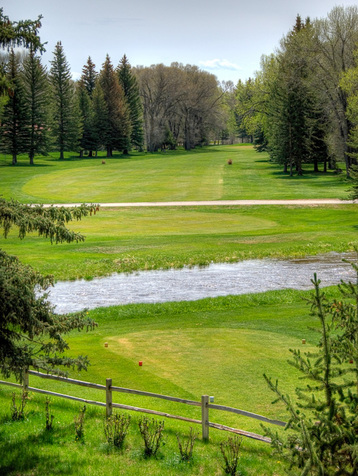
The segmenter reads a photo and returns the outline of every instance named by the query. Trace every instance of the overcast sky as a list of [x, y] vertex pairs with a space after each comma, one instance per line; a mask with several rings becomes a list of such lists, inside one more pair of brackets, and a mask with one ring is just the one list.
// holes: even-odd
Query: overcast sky
[[294, 24], [298, 13], [303, 18], [323, 18], [336, 5], [355, 5], [352, 0], [297, 0], [114, 0], [2, 0], [3, 11], [13, 22], [22, 19], [36, 19], [39, 14], [44, 15], [40, 32], [41, 40], [47, 43], [44, 64], [49, 65], [57, 41], [61, 41], [74, 77], [78, 78], [89, 55], [99, 70], [108, 52], [115, 67], [125, 53], [133, 66], [177, 62], [196, 65], [215, 74], [219, 80], [232, 80], [235, 84], [239, 79], [246, 80], [259, 69], [261, 55], [274, 52], [282, 38]]

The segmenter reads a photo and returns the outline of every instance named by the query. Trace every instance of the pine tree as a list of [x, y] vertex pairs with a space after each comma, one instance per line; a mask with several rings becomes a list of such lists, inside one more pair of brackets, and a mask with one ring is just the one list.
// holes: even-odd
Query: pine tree
[[17, 162], [17, 156], [28, 151], [28, 143], [27, 128], [29, 121], [29, 115], [24, 100], [24, 92], [22, 84], [20, 80], [20, 62], [13, 50], [11, 50], [7, 67], [6, 76], [9, 85], [8, 96], [8, 100], [4, 107], [1, 125], [2, 151], [12, 155], [12, 163], [14, 166]]
[[108, 114], [107, 107], [102, 89], [99, 84], [94, 90], [92, 100], [93, 115], [92, 118], [92, 128], [94, 145], [94, 149], [96, 151], [105, 146], [107, 134], [107, 128], [108, 124], [107, 115]]
[[82, 126], [78, 103], [75, 94], [75, 88], [71, 78], [71, 74], [70, 67], [66, 59], [61, 42], [58, 42], [55, 47], [54, 58], [51, 62], [50, 76], [50, 80], [52, 88], [53, 116], [52, 132], [55, 146], [60, 151], [60, 159], [64, 159], [64, 151], [75, 151], [79, 149], [79, 142]]
[[21, 81], [24, 92], [24, 103], [29, 115], [29, 122], [27, 130], [28, 140], [28, 152], [31, 166], [34, 162], [34, 156], [37, 154], [46, 155], [49, 149], [49, 119], [48, 100], [49, 88], [47, 74], [45, 69], [42, 65], [39, 57], [35, 55], [34, 51], [30, 48], [29, 56], [24, 60], [23, 69], [21, 73]]
[[104, 144], [107, 150], [107, 157], [112, 157], [113, 150], [127, 150], [130, 146], [130, 136], [131, 132], [130, 115], [128, 107], [125, 99], [123, 90], [119, 82], [108, 54], [99, 76], [99, 84], [102, 89], [107, 111], [106, 115], [108, 123], [107, 130], [104, 139]]
[[341, 283], [339, 290], [341, 295], [339, 299], [330, 302], [320, 287], [320, 282], [315, 275], [313, 280], [314, 292], [310, 300], [312, 315], [316, 317], [321, 325], [318, 331], [321, 337], [316, 351], [302, 354], [299, 349], [291, 351], [294, 359], [290, 363], [297, 368], [308, 382], [306, 386], [296, 389], [297, 403], [293, 403], [289, 395], [283, 394], [276, 383], [266, 376], [264, 376], [270, 388], [277, 396], [277, 401], [285, 403], [290, 417], [285, 429], [294, 431], [285, 439], [266, 428], [266, 434], [271, 437], [274, 447], [289, 459], [292, 468], [299, 468], [291, 474], [326, 476], [358, 474], [357, 446], [358, 442], [358, 421], [357, 417], [358, 395], [358, 264], [351, 263], [357, 275], [357, 283]]
[[87, 63], [83, 66], [82, 71], [81, 81], [84, 85], [88, 93], [89, 97], [92, 97], [96, 84], [96, 79], [98, 75], [98, 74], [95, 69], [95, 64], [92, 62], [91, 57], [88, 57]]
[[131, 145], [141, 149], [143, 146], [144, 139], [143, 122], [143, 109], [140, 96], [139, 86], [136, 78], [132, 71], [131, 66], [127, 59], [126, 55], [124, 55], [117, 69], [119, 81], [123, 89], [126, 101], [129, 109], [131, 128], [132, 128], [131, 135]]

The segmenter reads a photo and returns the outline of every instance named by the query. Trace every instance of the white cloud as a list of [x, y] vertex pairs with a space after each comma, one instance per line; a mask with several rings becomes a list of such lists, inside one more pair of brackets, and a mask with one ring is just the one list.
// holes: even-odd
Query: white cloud
[[80, 79], [81, 77], [81, 73], [77, 72], [71, 72], [72, 78], [72, 80], [76, 81]]
[[216, 69], [222, 69], [238, 71], [242, 69], [241, 68], [240, 66], [225, 59], [211, 59], [213, 60], [200, 61], [199, 63], [202, 67], [215, 70]]

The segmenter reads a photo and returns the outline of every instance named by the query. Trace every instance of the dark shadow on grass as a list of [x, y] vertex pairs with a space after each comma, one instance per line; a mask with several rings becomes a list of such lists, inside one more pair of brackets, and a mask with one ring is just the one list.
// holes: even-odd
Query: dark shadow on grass
[[[35, 470], [34, 474], [48, 474], [51, 469], [51, 474], [62, 473], [60, 470], [56, 472], [56, 461], [54, 461], [54, 455], [44, 455], [38, 447], [40, 445], [60, 445], [58, 439], [61, 435], [55, 430], [50, 432], [44, 429], [40, 434], [34, 435], [29, 435], [15, 442], [7, 440], [2, 433], [0, 436], [0, 449], [1, 453], [0, 470], [0, 475], [11, 474], [20, 474]], [[81, 462], [71, 462], [71, 471], [76, 474]], [[63, 430], [68, 436], [68, 430], [64, 429]]]

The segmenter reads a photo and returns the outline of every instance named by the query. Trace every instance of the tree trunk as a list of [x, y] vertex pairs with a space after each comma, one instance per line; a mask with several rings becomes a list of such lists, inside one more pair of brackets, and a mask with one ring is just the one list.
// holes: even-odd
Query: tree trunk
[[17, 154], [15, 153], [13, 153], [12, 158], [12, 165], [16, 165], [17, 163]]
[[318, 160], [316, 159], [314, 159], [314, 172], [317, 173], [319, 172], [318, 164]]

